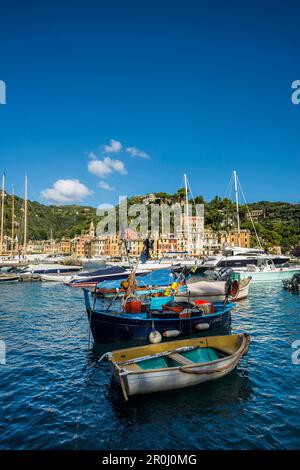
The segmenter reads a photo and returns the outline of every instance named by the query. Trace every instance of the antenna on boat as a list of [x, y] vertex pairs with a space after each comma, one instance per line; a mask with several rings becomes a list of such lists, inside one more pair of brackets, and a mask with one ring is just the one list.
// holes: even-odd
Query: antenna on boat
[[27, 254], [26, 253], [27, 247], [27, 218], [28, 204], [27, 200], [28, 196], [28, 181], [27, 174], [25, 174], [25, 183], [24, 202], [24, 232], [23, 251], [23, 255]]
[[2, 255], [3, 247], [3, 243], [4, 225], [4, 207], [5, 189], [5, 173], [3, 173], [2, 178], [2, 192], [1, 203], [2, 201], [1, 208], [1, 225], [0, 244], [0, 255]]
[[234, 183], [235, 192], [236, 204], [237, 219], [238, 233], [238, 245], [240, 248], [240, 240], [241, 236], [240, 227], [239, 208], [238, 190], [237, 177], [236, 170], [233, 171]]

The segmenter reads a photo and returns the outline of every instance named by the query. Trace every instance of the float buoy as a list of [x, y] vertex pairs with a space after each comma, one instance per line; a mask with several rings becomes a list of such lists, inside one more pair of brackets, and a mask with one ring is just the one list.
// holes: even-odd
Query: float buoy
[[210, 325], [207, 323], [198, 323], [200, 324], [195, 325], [195, 327], [198, 331], [202, 331], [206, 330], [210, 328]]
[[164, 332], [163, 333], [163, 337], [169, 338], [170, 337], [175, 337], [180, 335], [180, 332], [181, 331], [173, 329], [175, 330], [168, 330]]
[[158, 330], [152, 329], [152, 330], [149, 334], [148, 339], [151, 344], [156, 344], [161, 342], [162, 340], [162, 336]]

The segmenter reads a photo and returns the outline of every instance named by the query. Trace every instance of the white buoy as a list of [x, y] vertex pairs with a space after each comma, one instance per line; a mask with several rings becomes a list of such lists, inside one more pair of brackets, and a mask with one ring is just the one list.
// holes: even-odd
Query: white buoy
[[200, 323], [196, 325], [195, 328], [200, 331], [206, 330], [209, 329], [210, 325], [207, 323]]
[[171, 337], [175, 337], [180, 335], [180, 332], [181, 331], [173, 329], [175, 330], [168, 330], [163, 333], [163, 336], [167, 338]]
[[156, 344], [161, 342], [162, 340], [162, 335], [156, 330], [152, 330], [149, 335], [148, 338], [149, 342], [153, 344]]

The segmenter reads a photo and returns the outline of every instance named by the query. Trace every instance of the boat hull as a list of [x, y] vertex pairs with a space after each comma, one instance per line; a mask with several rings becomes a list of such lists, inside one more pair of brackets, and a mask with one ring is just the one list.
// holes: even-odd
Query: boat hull
[[[205, 300], [212, 302], [224, 302], [226, 299], [225, 289], [226, 283], [225, 281], [200, 281], [193, 283], [187, 284], [188, 291], [184, 292], [179, 292], [175, 297], [175, 301], [186, 301]], [[244, 279], [239, 283], [240, 285], [237, 295], [235, 297], [229, 296], [228, 300], [233, 302], [244, 299], [248, 297], [251, 279], [250, 277]]]
[[0, 275], [0, 283], [7, 282], [17, 282], [19, 280], [19, 276], [5, 275]]
[[247, 277], [251, 276], [253, 283], [262, 282], [279, 282], [285, 279], [292, 278], [293, 274], [300, 273], [300, 268], [280, 268], [278, 269], [269, 271], [255, 272], [247, 271], [249, 272], [239, 272], [241, 279], [245, 279]]
[[164, 333], [171, 330], [175, 330], [179, 331], [179, 336], [190, 336], [194, 334], [199, 334], [199, 328], [203, 331], [208, 331], [229, 326], [231, 321], [231, 310], [234, 304], [228, 304], [219, 312], [213, 314], [193, 317], [189, 318], [159, 318], [151, 317], [147, 318], [146, 314], [118, 314], [118, 312], [108, 312], [91, 309], [88, 298], [89, 294], [85, 289], [85, 295], [88, 317], [92, 334], [95, 341], [99, 343], [121, 342], [134, 341], [144, 344], [149, 343], [149, 335], [154, 329], [160, 333], [164, 339]]
[[[91, 287], [105, 281], [115, 281], [128, 279], [130, 272], [125, 271], [127, 272], [112, 274], [105, 274], [97, 276], [89, 276], [85, 277], [75, 276], [69, 280], [66, 284], [71, 287], [78, 287], [82, 288], [87, 287]], [[148, 273], [148, 271], [142, 271], [136, 273], [136, 277], [142, 276]]]
[[130, 396], [151, 393], [163, 392], [185, 388], [201, 384], [210, 381], [216, 380], [225, 376], [231, 372], [235, 367], [236, 363], [229, 360], [223, 361], [223, 369], [220, 371], [214, 371], [212, 367], [207, 368], [207, 372], [202, 370], [200, 375], [199, 373], [199, 366], [194, 368], [195, 374], [190, 374], [184, 373], [179, 370], [168, 371], [168, 380], [166, 380], [166, 371], [158, 371], [152, 372], [146, 375], [142, 373], [133, 375], [128, 375], [124, 378], [127, 396]]
[[[189, 366], [174, 367], [166, 369], [131, 371], [126, 370], [126, 366], [122, 367], [115, 363], [112, 356], [109, 357], [110, 367], [113, 375], [121, 387], [126, 401], [129, 396], [168, 391], [186, 388], [192, 386], [219, 379], [227, 375], [235, 368], [242, 357], [247, 354], [250, 343], [250, 338], [248, 334], [231, 336], [239, 336], [239, 347], [232, 353], [221, 359], [215, 360], [211, 362], [201, 363]], [[222, 337], [218, 337], [218, 341], [222, 341]], [[208, 341], [204, 337], [202, 341]], [[215, 340], [212, 336], [211, 341]], [[194, 340], [188, 340], [189, 343]], [[173, 341], [170, 345], [175, 343]]]

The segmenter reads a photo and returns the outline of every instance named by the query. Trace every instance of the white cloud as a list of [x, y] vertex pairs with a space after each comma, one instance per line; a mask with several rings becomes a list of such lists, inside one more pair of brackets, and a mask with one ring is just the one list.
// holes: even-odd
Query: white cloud
[[112, 169], [103, 161], [94, 159], [94, 160], [89, 161], [88, 166], [88, 171], [93, 174], [97, 176], [103, 177], [107, 177], [108, 175], [112, 173]]
[[127, 171], [124, 164], [121, 160], [113, 159], [109, 157], [104, 157], [104, 159], [102, 160], [93, 159], [88, 162], [88, 171], [93, 174], [102, 178], [104, 178], [114, 172], [124, 175], [126, 175]]
[[114, 171], [116, 172], [124, 175], [127, 174], [127, 171], [124, 164], [121, 160], [116, 160], [112, 159], [109, 157], [105, 157], [104, 159], [104, 163], [108, 166]]
[[114, 187], [113, 187], [108, 183], [105, 181], [100, 181], [98, 185], [99, 188], [106, 190], [114, 190]]
[[104, 152], [107, 153], [116, 153], [122, 150], [122, 143], [119, 141], [112, 139], [110, 139], [110, 141], [109, 145], [105, 145], [104, 148]]
[[145, 152], [136, 148], [137, 147], [127, 147], [126, 150], [131, 156], [136, 157], [142, 158], [145, 159], [150, 159], [150, 156]]
[[52, 188], [45, 189], [41, 192], [41, 196], [51, 202], [58, 204], [69, 204], [75, 202], [80, 202], [86, 197], [92, 194], [92, 191], [90, 190], [83, 184], [77, 179], [60, 179], [54, 183]]

